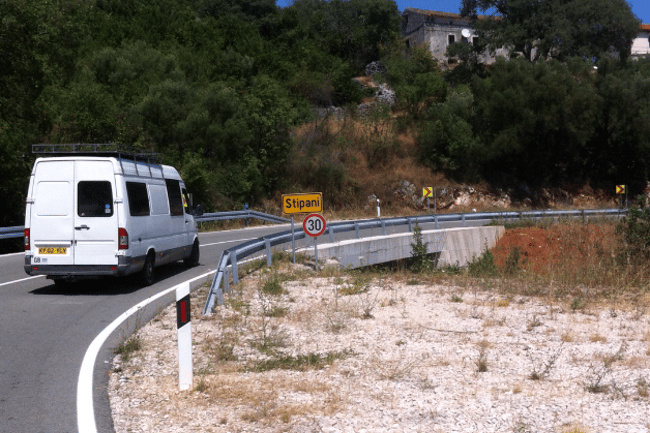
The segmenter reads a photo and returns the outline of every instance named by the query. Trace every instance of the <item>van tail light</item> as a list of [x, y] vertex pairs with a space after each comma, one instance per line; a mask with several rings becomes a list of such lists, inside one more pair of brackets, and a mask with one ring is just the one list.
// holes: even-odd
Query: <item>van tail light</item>
[[30, 230], [29, 228], [25, 228], [24, 231], [24, 249], [27, 250], [25, 251], [30, 250], [31, 246], [30, 239]]
[[118, 248], [119, 250], [123, 250], [128, 249], [129, 243], [128, 234], [125, 228], [119, 228], [118, 231], [118, 237], [119, 241]]

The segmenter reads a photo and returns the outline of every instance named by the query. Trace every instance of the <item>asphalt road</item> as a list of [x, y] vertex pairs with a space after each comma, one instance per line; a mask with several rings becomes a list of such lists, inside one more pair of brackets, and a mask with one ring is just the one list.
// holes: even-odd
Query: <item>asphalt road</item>
[[[201, 250], [200, 266], [188, 270], [181, 262], [156, 269], [158, 282], [142, 289], [135, 278], [117, 279], [113, 278], [77, 283], [62, 290], [43, 277], [29, 277], [23, 270], [24, 254], [0, 255], [0, 433], [78, 433], [77, 416], [77, 385], [82, 361], [90, 344], [107, 326], [123, 313], [142, 301], [166, 289], [215, 269], [222, 251], [243, 241], [290, 229], [285, 226], [261, 226], [240, 230], [200, 234]], [[99, 433], [114, 433], [107, 391], [108, 372], [114, 349], [138, 327], [148, 322], [161, 309], [175, 300], [174, 294], [170, 293], [147, 306], [113, 332], [102, 347], [96, 359], [92, 384], [96, 427]], [[354, 233], [336, 235], [337, 240], [352, 237]], [[381, 229], [364, 235], [380, 235]], [[390, 233], [406, 230], [402, 228], [390, 229]]]

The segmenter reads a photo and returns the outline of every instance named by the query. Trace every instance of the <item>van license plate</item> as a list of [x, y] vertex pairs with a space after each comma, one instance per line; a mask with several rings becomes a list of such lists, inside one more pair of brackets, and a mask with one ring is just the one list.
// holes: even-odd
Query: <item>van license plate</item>
[[39, 254], [66, 254], [67, 252], [67, 248], [63, 247], [48, 247], [46, 248], [39, 248]]

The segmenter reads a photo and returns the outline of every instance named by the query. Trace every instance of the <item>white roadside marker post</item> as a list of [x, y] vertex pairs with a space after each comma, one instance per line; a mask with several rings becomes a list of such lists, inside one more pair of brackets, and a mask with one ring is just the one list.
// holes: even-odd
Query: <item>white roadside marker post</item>
[[192, 385], [193, 378], [192, 365], [191, 320], [190, 313], [190, 288], [189, 283], [183, 283], [177, 287], [176, 294], [177, 328], [179, 368], [179, 384], [180, 390], [188, 390]]

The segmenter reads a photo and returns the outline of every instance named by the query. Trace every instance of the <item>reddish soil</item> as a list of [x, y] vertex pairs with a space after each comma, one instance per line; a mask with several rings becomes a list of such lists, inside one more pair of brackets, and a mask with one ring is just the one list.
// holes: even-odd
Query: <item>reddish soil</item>
[[519, 248], [519, 261], [525, 266], [529, 266], [537, 271], [547, 267], [554, 248], [558, 247], [549, 242], [546, 230], [541, 228], [522, 228], [515, 229], [507, 230], [496, 246], [492, 251], [495, 263], [500, 269], [504, 270], [508, 258], [515, 249]]
[[492, 251], [496, 265], [502, 270], [506, 267], [507, 259], [519, 247], [519, 266], [539, 273], [547, 271], [552, 267], [562, 264], [577, 267], [587, 265], [595, 257], [602, 254], [606, 251], [610, 254], [616, 249], [616, 240], [611, 226], [586, 224], [571, 224], [567, 225], [553, 226], [547, 229], [537, 227], [512, 229], [506, 231]]

